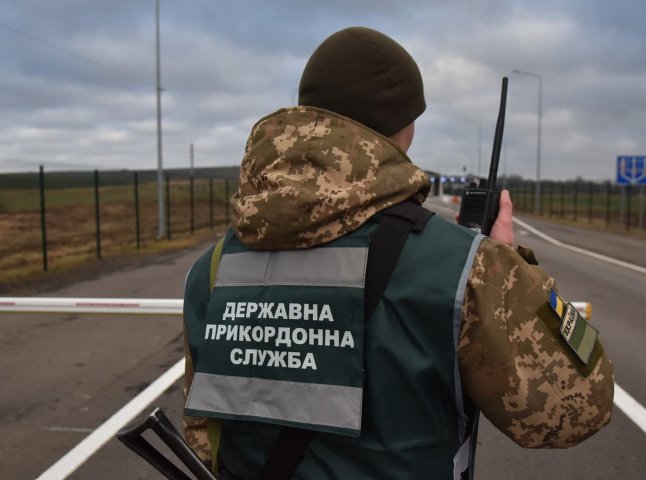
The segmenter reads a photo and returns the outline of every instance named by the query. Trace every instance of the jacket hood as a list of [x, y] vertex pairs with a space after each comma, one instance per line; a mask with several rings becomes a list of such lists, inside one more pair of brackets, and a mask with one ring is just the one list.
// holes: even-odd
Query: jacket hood
[[283, 250], [307, 248], [329, 242], [357, 229], [376, 213], [390, 206], [410, 198], [422, 204], [430, 189], [430, 182], [422, 170], [412, 164], [404, 152], [380, 134], [350, 119], [326, 110], [310, 107], [295, 107], [280, 110], [260, 120], [253, 128], [247, 144], [240, 171], [240, 186], [233, 198], [234, 213], [233, 228], [237, 236], [248, 248], [258, 250]]

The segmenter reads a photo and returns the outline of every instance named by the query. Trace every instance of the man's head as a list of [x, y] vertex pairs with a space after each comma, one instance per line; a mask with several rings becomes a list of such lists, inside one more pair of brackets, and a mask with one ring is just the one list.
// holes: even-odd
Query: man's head
[[340, 31], [327, 38], [313, 53], [304, 69], [299, 88], [299, 105], [313, 106], [332, 111], [353, 119], [388, 137], [408, 128], [412, 138], [411, 124], [426, 108], [421, 74], [414, 60], [403, 47], [386, 35], [371, 29], [359, 27], [352, 27]]

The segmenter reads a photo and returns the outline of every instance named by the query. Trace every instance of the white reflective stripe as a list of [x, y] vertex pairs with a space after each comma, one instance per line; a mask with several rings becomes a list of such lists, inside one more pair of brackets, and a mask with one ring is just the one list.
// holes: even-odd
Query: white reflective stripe
[[474, 237], [466, 260], [461, 275], [457, 289], [454, 304], [453, 331], [454, 350], [455, 354], [454, 365], [454, 375], [456, 406], [458, 417], [459, 426], [458, 435], [458, 440], [462, 442], [466, 434], [466, 424], [468, 420], [464, 411], [464, 404], [458, 360], [458, 344], [462, 320], [462, 310], [467, 283], [471, 272], [474, 260], [481, 243], [485, 236], [479, 234]]
[[359, 431], [361, 426], [362, 388], [282, 381], [201, 373], [196, 371], [185, 408], [198, 411], [237, 415]]
[[243, 252], [222, 255], [217, 274], [216, 286], [220, 287], [229, 286], [284, 285], [325, 286], [363, 288], [368, 249], [354, 247], [350, 248], [319, 248], [304, 250], [269, 252]]
[[469, 462], [471, 446], [471, 435], [469, 435], [462, 444], [459, 448], [456, 454], [453, 459], [453, 476], [454, 480], [461, 480], [461, 476], [464, 471], [469, 467]]

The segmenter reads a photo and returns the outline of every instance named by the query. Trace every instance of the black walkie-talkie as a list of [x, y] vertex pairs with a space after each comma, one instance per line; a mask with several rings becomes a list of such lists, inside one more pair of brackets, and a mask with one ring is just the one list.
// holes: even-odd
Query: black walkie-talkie
[[479, 185], [473, 181], [462, 195], [459, 216], [459, 224], [471, 228], [478, 229], [483, 235], [488, 235], [498, 215], [500, 196], [500, 191], [496, 189], [497, 174], [503, 135], [505, 117], [507, 90], [508, 78], [503, 76], [500, 106], [495, 132], [489, 175], [487, 180], [481, 179]]

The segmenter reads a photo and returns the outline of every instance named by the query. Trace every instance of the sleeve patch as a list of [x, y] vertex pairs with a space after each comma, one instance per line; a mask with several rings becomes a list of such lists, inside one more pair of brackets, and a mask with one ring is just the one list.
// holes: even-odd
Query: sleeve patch
[[552, 309], [560, 319], [560, 333], [568, 345], [576, 354], [584, 364], [588, 365], [598, 335], [598, 331], [582, 318], [576, 309], [571, 303], [567, 303], [552, 289], [549, 295], [549, 302]]

